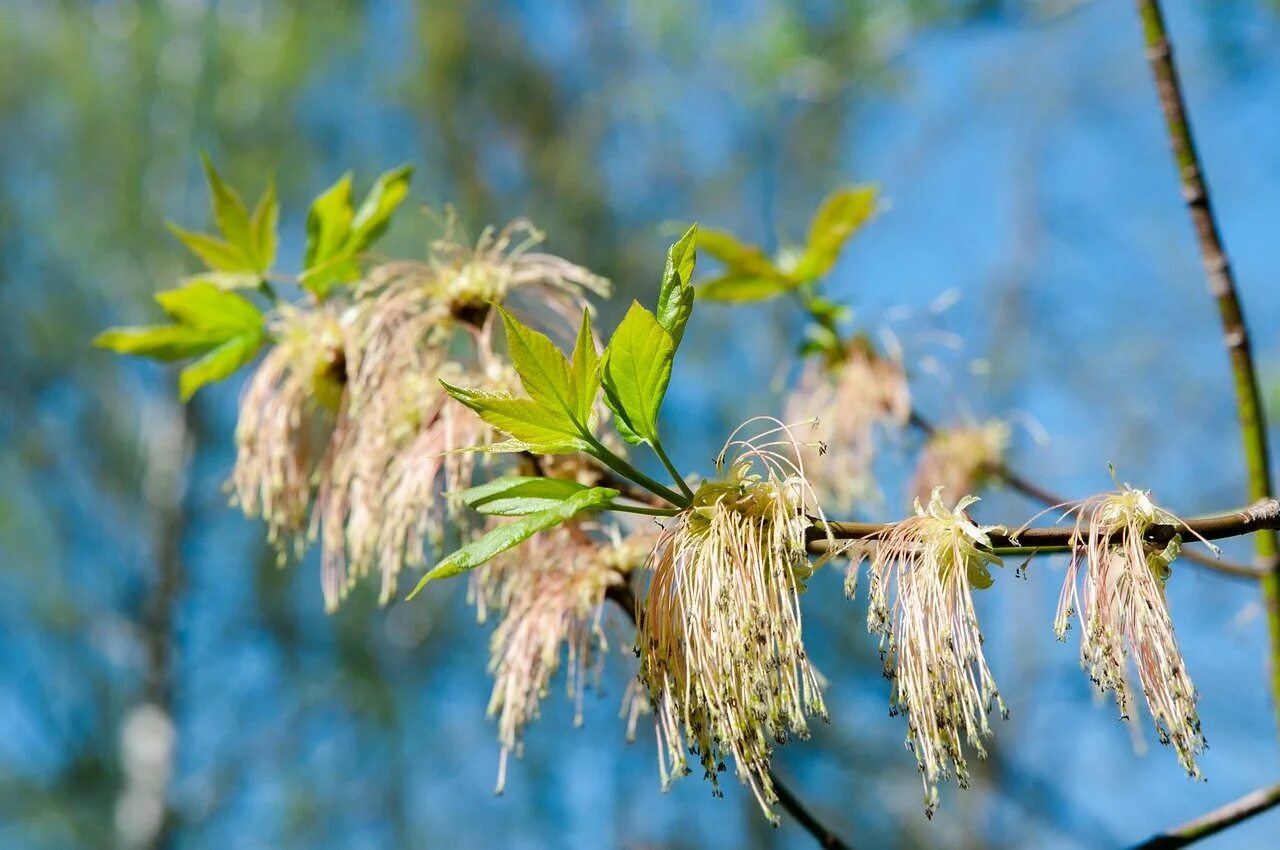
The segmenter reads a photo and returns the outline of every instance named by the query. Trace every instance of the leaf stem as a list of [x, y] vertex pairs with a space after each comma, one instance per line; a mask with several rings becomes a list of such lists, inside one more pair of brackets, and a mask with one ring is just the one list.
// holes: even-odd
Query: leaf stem
[[653, 508], [627, 504], [615, 503], [609, 504], [608, 509], [623, 512], [653, 516], [658, 516], [665, 517], [674, 516], [680, 513], [679, 509]]
[[589, 453], [618, 474], [640, 485], [669, 502], [682, 508], [688, 506], [689, 500], [651, 478], [611, 451], [586, 430], [581, 434], [590, 447]]
[[655, 436], [652, 447], [654, 451], [684, 495], [688, 500], [692, 501], [694, 494], [685, 480], [680, 474], [664, 450], [660, 442]]
[[259, 280], [258, 287], [259, 291], [271, 301], [274, 306], [278, 306], [283, 303], [281, 298], [277, 291], [265, 277]]

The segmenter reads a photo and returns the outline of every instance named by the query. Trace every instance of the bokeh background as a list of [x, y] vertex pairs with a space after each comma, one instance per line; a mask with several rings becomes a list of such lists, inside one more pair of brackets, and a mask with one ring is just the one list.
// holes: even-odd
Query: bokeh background
[[[1106, 464], [1184, 513], [1238, 505], [1244, 488], [1225, 358], [1173, 172], [1130, 3], [825, 1], [686, 4], [672, 0], [327, 0], [3, 0], [0, 4], [0, 846], [18, 848], [811, 847], [795, 824], [772, 830], [736, 782], [719, 801], [695, 775], [660, 795], [651, 732], [624, 746], [617, 705], [633, 664], [620, 628], [601, 699], [589, 698], [584, 729], [554, 694], [501, 798], [490, 795], [499, 752], [486, 708], [486, 628], [475, 625], [459, 585], [380, 611], [365, 592], [335, 616], [323, 615], [315, 563], [278, 571], [257, 527], [226, 505], [238, 379], [177, 406], [172, 372], [90, 348], [101, 327], [153, 317], [149, 296], [193, 268], [163, 221], [206, 222], [198, 152], [205, 149], [248, 195], [274, 172], [282, 190], [284, 267], [298, 266], [306, 201], [349, 167], [363, 180], [403, 160], [417, 164], [413, 200], [436, 207], [452, 201], [471, 228], [527, 214], [550, 233], [551, 248], [615, 280], [613, 315], [633, 296], [651, 299], [673, 223], [698, 219], [774, 247], [796, 237], [824, 193], [849, 181], [878, 183], [888, 207], [852, 244], [830, 282], [866, 328], [893, 327], [908, 347], [920, 407], [935, 420], [1007, 414], [1019, 421], [1013, 461], [1054, 489], [1079, 496], [1108, 487]], [[1091, 695], [1073, 644], [1056, 644], [1050, 625], [1063, 564], [1043, 559], [1020, 581], [1008, 570], [980, 601], [994, 670], [1011, 709], [970, 792], [945, 789], [940, 814], [926, 822], [902, 718], [892, 718], [861, 601], [844, 601], [836, 570], [817, 576], [805, 601], [809, 651], [830, 679], [831, 725], [777, 753], [777, 768], [825, 820], [861, 847], [1106, 847], [1132, 842], [1276, 779], [1280, 761], [1265, 682], [1265, 633], [1255, 587], [1182, 565], [1168, 589], [1210, 743], [1203, 785], [1188, 780], [1143, 724], [1134, 733]], [[1280, 16], [1268, 3], [1202, 0], [1167, 4], [1198, 136], [1273, 403], [1280, 363], [1277, 239], [1280, 228]], [[750, 414], [778, 412], [800, 324], [784, 305], [750, 309], [700, 306], [681, 354], [663, 425], [681, 467], [702, 470], [729, 429]], [[899, 512], [916, 439], [891, 440], [882, 463], [886, 518]], [[1272, 813], [1205, 844], [1219, 848], [1274, 847], [1280, 823]], [[420, 257], [431, 228], [408, 210], [379, 249]], [[996, 490], [977, 509], [989, 521], [1027, 518], [1039, 507]], [[1247, 560], [1248, 543], [1233, 540], [1226, 554]]]

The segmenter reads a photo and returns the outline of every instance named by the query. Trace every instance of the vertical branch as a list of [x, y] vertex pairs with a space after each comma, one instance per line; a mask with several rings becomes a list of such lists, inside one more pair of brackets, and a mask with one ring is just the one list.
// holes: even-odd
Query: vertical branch
[[[1195, 231], [1211, 295], [1217, 304], [1234, 378], [1237, 410], [1248, 473], [1249, 495], [1254, 500], [1271, 498], [1271, 485], [1266, 425], [1245, 321], [1232, 272], [1217, 225], [1203, 171], [1194, 142], [1162, 9], [1158, 0], [1137, 0], [1147, 51], [1185, 199]], [[1255, 535], [1257, 563], [1265, 571], [1260, 581], [1267, 611], [1271, 649], [1271, 688], [1278, 722], [1280, 722], [1280, 561], [1276, 531], [1261, 531]]]

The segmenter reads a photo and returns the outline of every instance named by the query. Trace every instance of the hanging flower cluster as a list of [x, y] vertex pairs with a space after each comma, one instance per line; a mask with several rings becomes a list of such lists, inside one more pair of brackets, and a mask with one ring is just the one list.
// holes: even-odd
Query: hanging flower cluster
[[[440, 381], [476, 385], [502, 392], [514, 385], [515, 374], [491, 346], [493, 315], [488, 308], [519, 292], [522, 304], [564, 333], [585, 307], [584, 292], [607, 293], [607, 281], [558, 257], [529, 251], [544, 235], [519, 220], [498, 233], [487, 228], [473, 250], [448, 239], [435, 241], [428, 262], [398, 262], [373, 269], [356, 289], [355, 322], [358, 329], [349, 357], [344, 414], [331, 445], [331, 457], [320, 477], [314, 525], [322, 529], [323, 585], [327, 604], [333, 609], [362, 576], [379, 566], [382, 577], [381, 602], [390, 601], [403, 567], [422, 568], [428, 546], [440, 544], [446, 521], [465, 521], [439, 493], [461, 489], [472, 481], [476, 454], [457, 450], [483, 444], [489, 429], [449, 399]], [[468, 344], [469, 357], [459, 359], [458, 340]]]
[[[991, 552], [990, 528], [974, 524], [965, 510], [978, 500], [973, 496], [962, 497], [952, 510], [945, 505], [940, 487], [934, 490], [927, 505], [915, 502], [915, 516], [894, 523], [860, 550], [870, 563], [868, 630], [880, 635], [886, 677], [892, 680], [891, 713], [902, 712], [908, 720], [908, 745], [915, 753], [925, 786], [925, 813], [931, 817], [938, 805], [938, 782], [954, 777], [961, 788], [968, 788], [969, 773], [963, 745], [968, 744], [981, 759], [987, 755], [981, 740], [991, 734], [987, 717], [994, 708], [1007, 715], [982, 649], [983, 642], [971, 591], [987, 589], [994, 583], [987, 565], [1002, 563]], [[846, 590], [852, 595], [858, 567], [857, 562], [851, 566]]]
[[773, 745], [793, 737], [808, 738], [807, 715], [826, 717], [819, 676], [810, 663], [802, 641], [799, 595], [812, 571], [806, 551], [807, 511], [817, 511], [796, 443], [787, 426], [780, 423], [751, 440], [730, 438], [716, 465], [723, 476], [700, 485], [690, 504], [664, 532], [652, 554], [652, 574], [639, 616], [640, 677], [647, 685], [657, 712], [662, 785], [687, 773], [686, 748], [698, 757], [706, 777], [717, 788], [725, 757], [733, 757], [738, 775], [771, 819], [776, 796], [768, 770]]
[[[483, 588], [481, 612], [495, 607], [503, 615], [490, 640], [490, 671], [496, 679], [487, 712], [498, 719], [501, 754], [496, 793], [505, 788], [508, 755], [521, 755], [524, 727], [539, 716], [540, 703], [566, 655], [566, 690], [575, 707], [575, 726], [583, 722], [583, 699], [586, 688], [599, 679], [608, 641], [602, 622], [607, 591], [622, 586], [630, 572], [644, 561], [652, 544], [652, 534], [641, 530], [624, 536], [617, 526], [603, 528], [595, 523], [574, 520], [528, 541], [496, 558], [476, 572], [477, 584]], [[629, 690], [624, 704], [633, 696]]]
[[900, 428], [907, 424], [911, 411], [911, 400], [904, 369], [898, 360], [875, 352], [865, 338], [856, 338], [847, 344], [839, 359], [809, 358], [787, 403], [788, 418], [794, 422], [811, 416], [814, 420], [813, 438], [803, 451], [812, 484], [823, 501], [845, 511], [865, 502], [878, 501], [881, 496], [873, 475], [879, 429], [884, 426]]
[[1121, 717], [1128, 720], [1133, 709], [1133, 693], [1129, 674], [1130, 658], [1136, 667], [1140, 686], [1161, 743], [1172, 746], [1183, 768], [1194, 778], [1202, 777], [1195, 761], [1206, 745], [1196, 708], [1198, 694], [1186, 670], [1165, 597], [1165, 585], [1182, 542], [1180, 533], [1158, 543], [1147, 539], [1152, 528], [1187, 528], [1183, 520], [1152, 502], [1148, 491], [1135, 490], [1126, 484], [1116, 491], [1092, 497], [1073, 509], [1077, 516], [1076, 545], [1071, 555], [1055, 621], [1055, 633], [1064, 641], [1072, 617], [1078, 614], [1081, 624], [1081, 665], [1100, 689], [1113, 692]]
[[236, 431], [236, 461], [231, 480], [234, 500], [248, 517], [261, 517], [268, 526], [268, 539], [277, 545], [282, 560], [290, 551], [299, 556], [305, 548], [313, 478], [333, 432], [345, 380], [345, 357], [351, 332], [336, 304], [309, 306], [280, 305], [270, 323], [276, 342], [249, 380], [242, 399]]
[[910, 489], [915, 499], [927, 502], [936, 488], [955, 494], [975, 493], [983, 489], [990, 481], [992, 476], [1001, 465], [1010, 441], [1010, 429], [1008, 423], [998, 420], [991, 420], [984, 422], [939, 429], [930, 436], [923, 448]]

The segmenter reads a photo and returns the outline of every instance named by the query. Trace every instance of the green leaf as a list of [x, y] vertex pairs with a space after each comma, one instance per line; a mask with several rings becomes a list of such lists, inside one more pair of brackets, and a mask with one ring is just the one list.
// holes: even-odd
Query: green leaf
[[222, 180], [207, 154], [201, 154], [210, 192], [214, 218], [218, 228], [229, 243], [237, 248], [248, 258], [252, 258], [252, 241], [250, 235], [250, 217], [245, 204], [236, 191]]
[[704, 228], [699, 231], [698, 248], [726, 266], [726, 270], [732, 274], [745, 276], [781, 278], [785, 278], [759, 246], [740, 242], [735, 236], [725, 231]]
[[456, 495], [467, 505], [483, 515], [522, 516], [548, 509], [588, 488], [574, 481], [541, 477], [505, 476], [462, 491]]
[[179, 376], [179, 394], [184, 402], [190, 399], [195, 392], [205, 385], [225, 379], [242, 366], [253, 360], [264, 340], [263, 333], [245, 333], [229, 340], [210, 351], [198, 360], [182, 369]]
[[485, 563], [497, 555], [514, 547], [540, 532], [561, 524], [583, 511], [604, 508], [619, 495], [619, 491], [608, 488], [590, 488], [576, 494], [547, 509], [498, 526], [480, 538], [451, 553], [421, 578], [407, 598], [412, 599], [431, 581], [459, 575]]
[[335, 284], [348, 283], [361, 275], [357, 256], [383, 234], [388, 227], [391, 215], [407, 195], [413, 167], [406, 165], [381, 174], [357, 211], [353, 208], [352, 173], [348, 173], [313, 201], [308, 215], [306, 228], [307, 234], [303, 273], [300, 279], [303, 286], [322, 299]]
[[171, 222], [166, 224], [171, 233], [202, 260], [213, 271], [238, 274], [254, 272], [253, 264], [241, 249], [217, 237], [206, 234], [188, 231]]
[[746, 276], [727, 274], [698, 285], [699, 296], [706, 300], [736, 303], [744, 303], [771, 300], [792, 290], [795, 285], [784, 279]]
[[355, 254], [366, 249], [387, 230], [392, 214], [408, 194], [409, 184], [414, 170], [412, 165], [407, 164], [383, 173], [376, 181], [355, 215], [351, 226], [352, 232], [349, 248]]
[[825, 274], [833, 267], [848, 238], [866, 223], [875, 211], [877, 192], [873, 186], [859, 186], [835, 191], [825, 199], [812, 220], [804, 253], [791, 274], [798, 281], [812, 280]]
[[675, 346], [679, 346], [687, 323], [693, 309], [694, 291], [690, 282], [695, 267], [698, 226], [695, 222], [686, 232], [668, 251], [656, 312], [657, 322], [671, 337]]
[[606, 402], [616, 415], [619, 433], [630, 442], [645, 441], [651, 444], [656, 442], [658, 413], [669, 382], [676, 345], [671, 336], [658, 322], [655, 316], [635, 301], [610, 340], [603, 359], [602, 380]]
[[250, 221], [250, 253], [254, 261], [255, 270], [264, 276], [274, 264], [278, 243], [277, 231], [279, 210], [274, 177], [269, 179]]
[[180, 395], [185, 402], [202, 385], [225, 378], [241, 366], [253, 359], [266, 337], [263, 315], [251, 302], [239, 295], [225, 291], [206, 281], [199, 281], [178, 289], [157, 293], [155, 297], [160, 306], [177, 323], [166, 326], [111, 329], [98, 336], [94, 344], [122, 353], [142, 355], [162, 360], [175, 360], [202, 354], [200, 359], [183, 369], [180, 375]]
[[249, 332], [261, 332], [264, 325], [263, 315], [251, 301], [233, 292], [226, 291], [209, 282], [199, 281], [180, 288], [157, 293], [154, 297], [164, 311], [180, 324], [221, 336], [224, 340], [231, 336]]
[[102, 332], [92, 341], [95, 346], [122, 354], [144, 356], [163, 361], [175, 361], [202, 354], [219, 345], [223, 340], [221, 336], [181, 325], [162, 325], [112, 328]]
[[575, 420], [585, 424], [589, 431], [594, 428], [595, 403], [601, 387], [601, 375], [600, 360], [596, 347], [589, 311], [584, 308], [582, 321], [570, 364], [571, 381], [576, 407], [573, 412]]
[[[509, 394], [485, 390], [456, 387], [442, 380], [441, 384], [452, 397], [481, 416], [483, 420], [497, 430], [510, 436], [522, 446], [517, 451], [529, 451], [539, 454], [566, 454], [585, 450], [588, 446], [576, 424], [564, 413], [548, 409], [532, 399], [515, 398]], [[480, 449], [488, 451], [500, 450], [491, 446]]]
[[[499, 311], [505, 326], [509, 357], [526, 393], [535, 401], [549, 410], [564, 414], [572, 421], [576, 417], [577, 406], [574, 388], [571, 379], [569, 362], [564, 355], [547, 336], [527, 327], [499, 305]], [[578, 423], [585, 424], [585, 419]]]
[[304, 256], [304, 271], [300, 282], [318, 296], [323, 297], [333, 284], [352, 279], [360, 273], [351, 251], [345, 250], [351, 233], [354, 212], [352, 202], [352, 175], [349, 171], [333, 185], [314, 200], [310, 208], [306, 223], [306, 244]]

